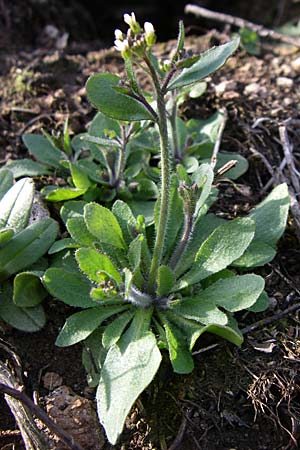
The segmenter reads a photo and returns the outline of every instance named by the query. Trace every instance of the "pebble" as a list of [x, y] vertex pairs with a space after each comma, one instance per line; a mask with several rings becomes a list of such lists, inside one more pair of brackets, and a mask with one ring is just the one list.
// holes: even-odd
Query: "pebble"
[[262, 86], [258, 83], [251, 83], [245, 87], [244, 90], [244, 95], [256, 95], [265, 98], [267, 95], [267, 91], [266, 87]]
[[217, 95], [219, 96], [223, 94], [224, 92], [233, 91], [237, 89], [237, 84], [235, 81], [231, 80], [226, 80], [216, 85], [215, 86], [215, 90]]
[[297, 58], [291, 62], [291, 65], [292, 69], [299, 72], [300, 70], [300, 57]]
[[254, 94], [258, 94], [258, 93], [260, 89], [260, 85], [257, 83], [251, 83], [247, 85], [244, 90], [244, 94], [247, 95]]
[[285, 77], [278, 77], [276, 80], [276, 85], [279, 87], [287, 88], [291, 88], [292, 87], [294, 82], [293, 81], [291, 78]]

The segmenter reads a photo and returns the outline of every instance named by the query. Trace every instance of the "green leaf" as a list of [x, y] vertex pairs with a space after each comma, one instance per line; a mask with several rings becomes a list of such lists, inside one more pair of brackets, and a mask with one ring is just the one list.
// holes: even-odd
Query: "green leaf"
[[11, 228], [1, 228], [0, 231], [0, 246], [2, 246], [12, 239], [12, 238], [14, 235], [15, 234], [13, 229]]
[[22, 136], [23, 142], [31, 154], [40, 162], [53, 167], [57, 169], [61, 169], [60, 160], [66, 160], [67, 158], [64, 152], [63, 152], [56, 147], [45, 137], [41, 135], [33, 134], [26, 134]]
[[6, 192], [13, 186], [14, 182], [14, 176], [12, 171], [5, 168], [4, 168], [0, 170], [0, 200], [1, 200]]
[[45, 273], [42, 280], [46, 288], [53, 297], [57, 298], [67, 304], [76, 307], [87, 308], [95, 306], [95, 302], [90, 297], [91, 284], [84, 275], [77, 271], [78, 272], [69, 271], [64, 268], [49, 268]]
[[190, 269], [183, 277], [175, 288], [181, 289], [189, 285], [197, 283], [209, 276], [224, 269], [241, 256], [249, 245], [254, 236], [255, 230], [255, 222], [250, 218], [239, 218], [221, 225], [204, 241], [196, 255], [195, 260]]
[[273, 189], [271, 193], [251, 212], [250, 217], [254, 219], [256, 224], [255, 240], [263, 242], [272, 246], [274, 246], [285, 230], [290, 202], [287, 184], [283, 183]]
[[69, 167], [71, 172], [72, 180], [76, 188], [79, 189], [87, 190], [92, 184], [89, 178], [86, 174], [78, 165], [71, 163], [69, 163]]
[[201, 166], [194, 172], [192, 177], [192, 181], [195, 182], [200, 190], [200, 195], [196, 203], [195, 211], [194, 216], [198, 217], [199, 212], [206, 201], [211, 191], [213, 181], [214, 177], [214, 172], [209, 164], [201, 164]]
[[142, 244], [144, 237], [142, 234], [140, 234], [130, 243], [128, 253], [128, 260], [132, 269], [133, 273], [134, 272], [139, 268], [141, 264]]
[[208, 300], [204, 298], [199, 299], [199, 295], [196, 297], [188, 298], [188, 297], [176, 302], [171, 303], [171, 307], [170, 310], [188, 319], [190, 319], [205, 325], [215, 324], [222, 325], [226, 325], [228, 321], [227, 315], [223, 312], [217, 308], [214, 301]]
[[113, 345], [109, 350], [102, 368], [96, 396], [98, 413], [101, 424], [103, 425], [110, 443], [115, 445], [122, 431], [127, 416], [134, 402], [153, 379], [160, 365], [161, 359], [161, 355], [157, 346], [155, 336], [150, 331], [136, 340], [131, 341], [127, 343], [126, 339], [122, 337], [118, 344]]
[[84, 216], [85, 222], [90, 233], [94, 235], [100, 243], [105, 243], [121, 249], [126, 248], [121, 228], [116, 218], [112, 212], [108, 209], [98, 204], [94, 203], [90, 203], [85, 206], [84, 211]]
[[[264, 288], [264, 279], [258, 275], [252, 274], [247, 274], [218, 280], [217, 282], [211, 285], [206, 289], [201, 292], [192, 300], [189, 302], [207, 302], [213, 303], [224, 308], [228, 311], [233, 312], [239, 311], [250, 307], [257, 301]], [[188, 303], [186, 299], [185, 304]]]
[[130, 310], [123, 312], [120, 316], [113, 320], [110, 324], [106, 326], [102, 336], [102, 343], [103, 347], [107, 349], [118, 342], [121, 337], [123, 332], [133, 317], [134, 313], [134, 310]]
[[91, 234], [88, 230], [85, 222], [83, 217], [77, 216], [79, 217], [71, 217], [71, 218], [67, 220], [66, 225], [67, 229], [74, 240], [74, 241], [80, 245], [89, 247], [93, 247], [96, 239], [94, 235]]
[[255, 240], [253, 240], [248, 247], [243, 255], [235, 261], [232, 265], [239, 268], [250, 268], [262, 266], [269, 262], [274, 258], [276, 254], [276, 250], [272, 247], [266, 243]]
[[34, 223], [16, 235], [5, 245], [0, 250], [0, 280], [3, 280], [36, 262], [45, 253], [55, 240], [58, 230], [58, 225], [53, 219], [47, 218]]
[[176, 89], [199, 81], [205, 78], [213, 73], [221, 67], [231, 55], [238, 47], [239, 43], [239, 39], [237, 38], [223, 45], [216, 47], [214, 47], [203, 53], [198, 61], [194, 63], [191, 67], [183, 69], [181, 73], [172, 79], [168, 86], [168, 90]]
[[34, 184], [31, 178], [25, 178], [20, 180], [6, 192], [0, 202], [0, 228], [8, 227], [13, 228], [15, 232], [22, 230], [28, 223], [34, 196]]
[[173, 287], [175, 283], [175, 277], [173, 271], [168, 267], [164, 265], [163, 265], [158, 268], [157, 282], [157, 293], [158, 297], [161, 297], [167, 295], [171, 292]]
[[[173, 176], [171, 182], [170, 198], [169, 202], [170, 212], [170, 220], [168, 221], [166, 234], [168, 238], [166, 239], [164, 252], [167, 256], [169, 254], [177, 240], [178, 233], [182, 227], [184, 218], [183, 205], [182, 198], [178, 194], [178, 183], [177, 176]], [[155, 209], [156, 215], [158, 216], [160, 205], [160, 199], [158, 199]]]
[[64, 204], [61, 209], [60, 212], [61, 217], [65, 224], [69, 218], [79, 217], [83, 217], [84, 213], [84, 207], [87, 203], [85, 201], [81, 200], [77, 200], [75, 201], [69, 201]]
[[254, 312], [261, 312], [266, 310], [269, 306], [269, 298], [266, 292], [264, 291], [263, 291], [256, 301], [251, 307], [247, 308], [249, 311]]
[[13, 299], [15, 304], [20, 307], [32, 307], [40, 304], [47, 295], [47, 293], [42, 284], [41, 279], [43, 272], [36, 271], [26, 272], [22, 272], [16, 275], [14, 279], [14, 290]]
[[136, 234], [136, 220], [128, 204], [120, 200], [114, 202], [112, 208], [112, 212], [118, 221], [122, 231], [125, 241], [128, 246]]
[[103, 348], [101, 344], [102, 334], [101, 328], [98, 328], [92, 333], [88, 336], [83, 343], [82, 358], [82, 363], [87, 373], [87, 380], [89, 387], [97, 387], [99, 382], [100, 374], [100, 369], [102, 364], [103, 354]]
[[167, 320], [163, 312], [159, 316], [163, 324], [166, 335], [168, 345], [170, 360], [172, 364], [175, 373], [183, 374], [187, 374], [192, 372], [194, 367], [193, 359], [189, 349], [187, 341], [181, 330], [175, 325]]
[[121, 136], [121, 130], [119, 122], [115, 120], [108, 117], [100, 112], [98, 112], [93, 119], [88, 129], [88, 134], [92, 136], [96, 136], [105, 138], [106, 136], [106, 131], [114, 131], [116, 136]]
[[184, 254], [181, 258], [180, 263], [176, 266], [175, 273], [177, 277], [183, 273], [190, 268], [201, 245], [212, 233], [212, 232], [222, 224], [225, 223], [224, 219], [218, 217], [213, 214], [207, 214], [199, 219], [196, 223], [191, 237], [188, 243], [187, 248]]
[[115, 281], [118, 286], [122, 280], [121, 276], [119, 272], [107, 256], [98, 252], [97, 250], [90, 248], [81, 248], [76, 251], [75, 256], [79, 266], [80, 270], [84, 272], [88, 277], [92, 281], [98, 283], [104, 280], [107, 276]]
[[193, 348], [198, 338], [202, 333], [204, 327], [198, 323], [192, 320], [190, 320], [170, 310], [163, 311], [163, 313], [169, 321], [170, 321], [179, 328], [184, 336], [189, 350], [192, 351]]
[[118, 76], [110, 73], [103, 73], [94, 75], [89, 78], [86, 85], [87, 94], [89, 99], [94, 106], [109, 117], [115, 119], [128, 121], [143, 120], [153, 120], [154, 118], [144, 104], [137, 100], [114, 89], [118, 85], [121, 80]]
[[181, 19], [179, 22], [179, 31], [177, 39], [176, 51], [174, 56], [173, 61], [175, 60], [176, 56], [178, 56], [180, 51], [182, 51], [184, 47], [185, 32], [184, 25], [183, 21]]
[[54, 254], [66, 249], [78, 248], [78, 244], [71, 238], [64, 238], [62, 239], [57, 241], [53, 243], [53, 244], [48, 251], [48, 254]]
[[22, 331], [29, 332], [35, 332], [40, 330], [46, 323], [46, 319], [44, 311], [42, 306], [38, 305], [34, 307], [22, 308], [16, 305], [13, 301], [13, 294], [12, 287], [10, 283], [3, 283], [0, 289], [0, 317], [6, 322], [15, 328]]
[[69, 200], [82, 196], [86, 191], [86, 189], [82, 189], [69, 187], [62, 187], [58, 188], [55, 186], [45, 186], [41, 191], [41, 192], [45, 197], [48, 201], [58, 202], [62, 201]]
[[73, 345], [85, 339], [95, 330], [100, 326], [102, 322], [113, 315], [125, 310], [129, 307], [127, 305], [123, 306], [107, 306], [99, 308], [91, 308], [74, 314], [68, 317], [56, 340], [55, 344], [60, 347], [64, 347]]
[[52, 173], [48, 166], [32, 160], [25, 158], [26, 159], [16, 160], [12, 161], [6, 164], [6, 167], [12, 171], [14, 178], [20, 178], [26, 176], [34, 176], [49, 175]]
[[207, 332], [214, 334], [238, 346], [242, 344], [243, 340], [243, 336], [240, 330], [238, 329], [237, 324], [234, 318], [229, 316], [227, 325], [223, 326], [214, 324], [203, 327], [202, 333]]
[[127, 203], [132, 211], [135, 217], [142, 215], [145, 219], [146, 226], [149, 226], [153, 224], [154, 220], [154, 209], [155, 201], [128, 201]]

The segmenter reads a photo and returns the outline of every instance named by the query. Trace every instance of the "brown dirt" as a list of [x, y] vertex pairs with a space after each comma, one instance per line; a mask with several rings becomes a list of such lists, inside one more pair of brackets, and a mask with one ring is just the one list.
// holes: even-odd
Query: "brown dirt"
[[[196, 357], [195, 371], [189, 376], [174, 375], [167, 362], [163, 364], [155, 380], [143, 394], [130, 414], [120, 444], [114, 447], [121, 450], [197, 449], [212, 450], [279, 450], [296, 448], [300, 438], [299, 315], [295, 313], [247, 335], [244, 345], [239, 349], [208, 336], [201, 340], [196, 350], [203, 350]], [[213, 77], [204, 96], [183, 105], [182, 112], [186, 117], [207, 117], [220, 107], [226, 107], [229, 115], [222, 146], [226, 150], [239, 152], [249, 159], [250, 168], [247, 174], [235, 184], [224, 183], [220, 186], [222, 195], [218, 205], [219, 210], [232, 217], [246, 212], [263, 197], [262, 189], [271, 177], [262, 158], [250, 149], [255, 149], [265, 157], [274, 169], [280, 165], [283, 155], [278, 133], [278, 124], [289, 118], [300, 119], [299, 68], [300, 51], [295, 49], [268, 44], [263, 47], [261, 56], [255, 57], [240, 51]], [[83, 131], [95, 112], [87, 101], [83, 86], [88, 76], [95, 72], [107, 70], [120, 71], [121, 60], [114, 51], [89, 51], [88, 44], [61, 53], [50, 49], [38, 49], [33, 52], [23, 51], [2, 56], [1, 65], [3, 75], [0, 90], [0, 121], [2, 132], [0, 150], [0, 163], [25, 156], [26, 151], [19, 138], [23, 132], [38, 132], [41, 128], [61, 130], [66, 115], [70, 115], [70, 124], [73, 134]], [[18, 332], [1, 323], [3, 339], [14, 345], [23, 362], [23, 368], [27, 375], [25, 382], [28, 394], [36, 389], [42, 398], [48, 394], [41, 381], [45, 372], [55, 372], [63, 377], [63, 383], [79, 394], [87, 396], [85, 375], [81, 365], [81, 349], [79, 345], [64, 349], [54, 347], [55, 338], [70, 310], [58, 302], [50, 301], [46, 304], [48, 321], [44, 329], [35, 335]], [[294, 225], [290, 219], [288, 228], [279, 245], [279, 251], [275, 261], [260, 271], [267, 279], [267, 290], [272, 300], [272, 308], [264, 314], [247, 313], [238, 317], [242, 327], [282, 310], [299, 301], [300, 280], [299, 275], [299, 244], [296, 239]], [[12, 417], [2, 400], [1, 404], [0, 449], [23, 448]], [[203, 38], [189, 37], [189, 44], [202, 49], [227, 38], [223, 34], [210, 33]], [[299, 125], [288, 129], [296, 151], [300, 142]], [[174, 44], [169, 43], [158, 46], [158, 52], [163, 53]], [[261, 118], [267, 119], [253, 128], [256, 120]], [[280, 77], [287, 77], [290, 81], [279, 81]], [[209, 350], [215, 342], [220, 345]], [[113, 448], [106, 444], [104, 450]]]

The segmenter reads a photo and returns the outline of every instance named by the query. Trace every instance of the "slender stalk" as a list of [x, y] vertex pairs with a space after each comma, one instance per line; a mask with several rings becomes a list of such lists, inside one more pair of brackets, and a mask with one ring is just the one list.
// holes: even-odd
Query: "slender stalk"
[[169, 262], [169, 267], [174, 271], [175, 271], [178, 263], [185, 252], [190, 238], [192, 233], [194, 222], [193, 218], [193, 214], [189, 214], [185, 216], [185, 219], [183, 231], [181, 238]]
[[179, 148], [178, 136], [177, 123], [177, 111], [176, 94], [177, 93], [173, 92], [173, 102], [172, 106], [171, 115], [169, 119], [170, 121], [172, 137], [173, 144], [173, 148], [174, 160], [176, 161], [180, 161], [181, 159], [181, 152]]
[[166, 234], [167, 226], [169, 215], [170, 185], [170, 171], [169, 148], [167, 125], [167, 118], [165, 105], [164, 94], [162, 90], [156, 73], [149, 59], [145, 56], [145, 61], [150, 70], [156, 93], [158, 116], [158, 123], [160, 135], [161, 167], [161, 196], [159, 217], [153, 254], [150, 268], [148, 284], [148, 290], [152, 295], [155, 291], [155, 287], [157, 274], [162, 258]]
[[126, 134], [126, 129], [125, 125], [121, 125], [121, 131], [122, 135], [117, 164], [115, 165], [117, 166], [115, 172], [115, 184], [117, 188], [122, 180], [126, 159], [126, 147], [128, 142], [128, 138]]

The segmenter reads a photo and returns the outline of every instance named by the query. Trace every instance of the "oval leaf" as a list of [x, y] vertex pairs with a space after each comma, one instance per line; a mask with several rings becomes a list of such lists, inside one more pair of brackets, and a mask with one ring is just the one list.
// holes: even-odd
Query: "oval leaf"
[[168, 90], [171, 90], [197, 82], [203, 79], [213, 73], [221, 67], [231, 55], [238, 47], [239, 43], [239, 37], [223, 45], [216, 47], [214, 47], [203, 53], [198, 61], [188, 68], [183, 69], [181, 73], [177, 76], [172, 79], [168, 86]]
[[110, 73], [103, 73], [94, 75], [89, 78], [86, 85], [87, 94], [89, 99], [94, 106], [107, 116], [115, 119], [128, 121], [145, 120], [153, 120], [154, 118], [147, 108], [139, 101], [114, 89], [118, 85], [121, 80], [118, 76]]
[[100, 243], [105, 243], [120, 248], [125, 248], [126, 246], [123, 237], [122, 231], [118, 222], [116, 218], [112, 212], [108, 209], [98, 204], [94, 203], [90, 203], [85, 206], [84, 211], [84, 216], [85, 222], [90, 233], [94, 235]]
[[103, 280], [103, 273], [115, 281], [118, 285], [121, 283], [122, 279], [120, 274], [116, 268], [107, 256], [98, 252], [97, 250], [89, 248], [81, 248], [77, 250], [75, 256], [78, 263], [79, 267], [89, 278], [92, 281], [99, 283]]
[[255, 224], [253, 220], [249, 218], [241, 218], [230, 221], [220, 226], [204, 241], [196, 255], [195, 260], [190, 270], [182, 279], [176, 287], [182, 289], [188, 285], [197, 283], [211, 275], [224, 269], [241, 256], [245, 251], [254, 237], [255, 229]]
[[32, 307], [37, 305], [41, 303], [43, 299], [48, 295], [41, 282], [42, 272], [23, 272], [16, 275], [14, 279], [14, 288], [13, 299], [15, 304], [20, 307]]
[[86, 277], [79, 272], [70, 272], [62, 268], [49, 268], [45, 273], [43, 277], [43, 283], [51, 295], [71, 306], [85, 308], [91, 307], [95, 306], [95, 302], [90, 298], [91, 283], [86, 278]]
[[7, 278], [11, 275], [35, 263], [45, 253], [55, 240], [58, 230], [58, 225], [53, 219], [47, 218], [34, 223], [16, 235], [5, 245], [0, 250], [0, 280], [3, 280]]
[[126, 417], [135, 401], [153, 379], [160, 365], [161, 359], [161, 355], [156, 343], [156, 339], [153, 333], [149, 332], [137, 339], [127, 343], [125, 337], [121, 338], [120, 342], [110, 347], [103, 365], [96, 396], [98, 413], [101, 424], [104, 426], [108, 439], [111, 444], [115, 444], [122, 431]]
[[0, 203], [0, 227], [11, 227], [17, 232], [23, 229], [27, 225], [31, 209], [34, 196], [34, 184], [31, 178], [25, 178], [20, 180], [13, 186], [9, 190], [3, 197]]
[[92, 308], [76, 313], [69, 317], [67, 319], [55, 342], [56, 346], [63, 347], [73, 345], [85, 339], [95, 330], [100, 326], [102, 322], [111, 316], [127, 309], [127, 304], [122, 306], [108, 306], [100, 308]]
[[7, 283], [1, 286], [0, 295], [0, 317], [6, 322], [15, 328], [22, 331], [29, 332], [35, 332], [40, 330], [46, 323], [46, 319], [44, 311], [42, 306], [38, 305], [34, 307], [22, 308], [16, 305], [13, 301], [13, 294], [11, 285]]

